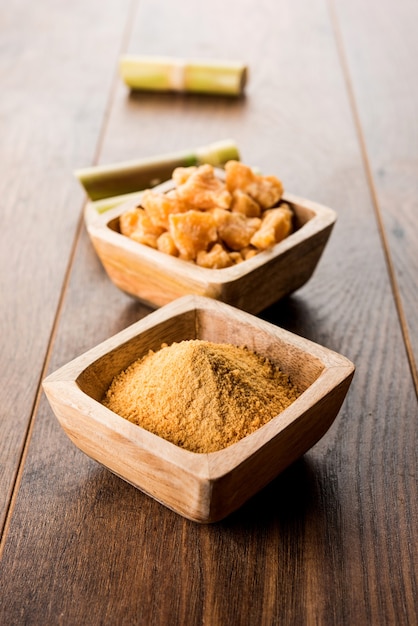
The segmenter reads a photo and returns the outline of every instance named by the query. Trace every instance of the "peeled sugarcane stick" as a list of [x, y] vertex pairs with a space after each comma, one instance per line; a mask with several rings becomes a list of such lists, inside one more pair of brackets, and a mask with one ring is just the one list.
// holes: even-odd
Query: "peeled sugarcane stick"
[[77, 170], [74, 173], [84, 188], [90, 199], [94, 201], [109, 198], [143, 190], [154, 186], [170, 178], [174, 169], [181, 166], [185, 167], [207, 163], [220, 167], [230, 160], [239, 160], [239, 151], [233, 140], [223, 140], [195, 149], [132, 161], [100, 166], [94, 166]]
[[90, 206], [95, 209], [97, 213], [101, 214], [117, 206], [126, 202], [126, 201], [141, 197], [142, 191], [138, 191], [129, 193], [111, 197], [89, 202]]
[[230, 61], [204, 60], [185, 60], [167, 57], [158, 57], [125, 55], [120, 58], [120, 72], [123, 80], [130, 88], [136, 90], [169, 91], [189, 92], [238, 96], [243, 93], [247, 79], [248, 69], [246, 65], [240, 62]]

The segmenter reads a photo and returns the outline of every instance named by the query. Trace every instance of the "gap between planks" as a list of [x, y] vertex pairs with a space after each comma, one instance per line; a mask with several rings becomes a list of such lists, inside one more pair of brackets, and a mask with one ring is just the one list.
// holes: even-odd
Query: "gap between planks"
[[370, 193], [373, 208], [383, 249], [384, 256], [387, 268], [389, 279], [406, 351], [407, 357], [416, 394], [418, 400], [418, 370], [412, 346], [406, 318], [398, 285], [387, 236], [384, 225], [376, 186], [368, 153], [366, 141], [361, 122], [360, 115], [355, 96], [355, 92], [343, 41], [342, 32], [340, 27], [334, 0], [326, 0], [336, 43], [337, 52], [347, 90], [349, 103], [359, 143], [362, 160]]
[[[80, 212], [70, 253], [54, 318], [42, 368], [40, 374], [27, 428], [24, 436], [22, 448], [15, 477], [10, 489], [10, 494], [3, 525], [0, 529], [0, 561], [3, 553], [14, 508], [17, 498], [34, 426], [35, 417], [40, 403], [42, 392], [42, 380], [46, 376], [50, 360], [67, 291], [78, 244], [84, 223], [84, 212], [86, 201], [84, 199]], [[127, 17], [121, 38], [121, 44], [117, 53], [117, 57], [103, 116], [103, 120], [99, 132], [97, 142], [92, 161], [92, 165], [98, 164], [106, 133], [119, 79], [118, 66], [118, 58], [126, 49], [130, 39], [138, 5], [138, 0], [131, 0], [127, 13]]]

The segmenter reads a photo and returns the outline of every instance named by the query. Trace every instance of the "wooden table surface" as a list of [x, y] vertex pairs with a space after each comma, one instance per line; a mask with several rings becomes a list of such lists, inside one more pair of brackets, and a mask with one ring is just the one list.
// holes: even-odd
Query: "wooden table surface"
[[[0, 508], [1, 548], [0, 625], [15, 625], [300, 625], [418, 624], [417, 555], [418, 497], [417, 491], [418, 227], [418, 36], [418, 4], [412, 0], [243, 0], [202, 2], [150, 0], [1, 1], [0, 6], [0, 197], [2, 221], [0, 252], [1, 335]], [[334, 426], [316, 446], [235, 514], [214, 525], [199, 525], [181, 518], [89, 459], [68, 440], [55, 419], [40, 386], [46, 374], [152, 311], [116, 289], [108, 280], [88, 240], [83, 221], [84, 193], [73, 175], [74, 168], [166, 153], [230, 137], [236, 140], [244, 162], [280, 176], [287, 190], [336, 209], [338, 221], [316, 272], [305, 287], [259, 316], [348, 356], [358, 369]], [[123, 51], [190, 57], [238, 59], [249, 63], [250, 76], [245, 99], [189, 95], [129, 94], [117, 73], [118, 57]]]

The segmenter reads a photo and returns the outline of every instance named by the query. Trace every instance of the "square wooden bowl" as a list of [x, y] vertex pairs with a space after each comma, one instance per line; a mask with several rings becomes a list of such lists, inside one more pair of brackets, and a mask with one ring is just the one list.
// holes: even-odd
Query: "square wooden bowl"
[[[108, 275], [117, 287], [153, 306], [162, 306], [183, 295], [192, 294], [206, 296], [232, 305], [252, 313], [257, 313], [305, 284], [312, 275], [324, 249], [336, 219], [336, 212], [314, 202], [284, 193], [283, 200], [290, 204], [294, 212], [294, 232], [280, 243], [237, 265], [222, 269], [210, 269], [173, 257], [135, 241], [121, 234], [119, 228], [119, 217], [123, 212], [140, 204], [140, 197], [101, 214], [90, 210], [86, 221], [87, 229], [94, 247]], [[173, 188], [174, 183], [169, 181], [154, 189], [164, 193]], [[219, 178], [224, 178], [223, 170], [216, 170]]]
[[[70, 439], [85, 453], [125, 480], [183, 516], [201, 523], [218, 521], [235, 510], [317, 442], [332, 424], [343, 402], [354, 372], [354, 365], [345, 357], [228, 305], [205, 297], [187, 296], [161, 308], [49, 375], [43, 382], [45, 392], [56, 416]], [[104, 406], [100, 402], [113, 377], [150, 350], [158, 350], [162, 344], [197, 338], [219, 343], [242, 345], [268, 358], [282, 368], [303, 393], [289, 407], [255, 432], [223, 450], [206, 454], [194, 453], [181, 448], [126, 420]]]

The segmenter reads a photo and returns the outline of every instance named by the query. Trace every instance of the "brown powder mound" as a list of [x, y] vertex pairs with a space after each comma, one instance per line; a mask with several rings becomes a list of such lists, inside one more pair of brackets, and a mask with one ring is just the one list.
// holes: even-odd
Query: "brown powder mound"
[[226, 344], [218, 344], [202, 340], [189, 340], [162, 347], [158, 352], [152, 352], [135, 362], [113, 380], [103, 400], [103, 404], [116, 413], [132, 422], [181, 447], [194, 452], [205, 453], [221, 450], [253, 432], [266, 423], [292, 403], [299, 394], [286, 375], [270, 362], [245, 348]]

